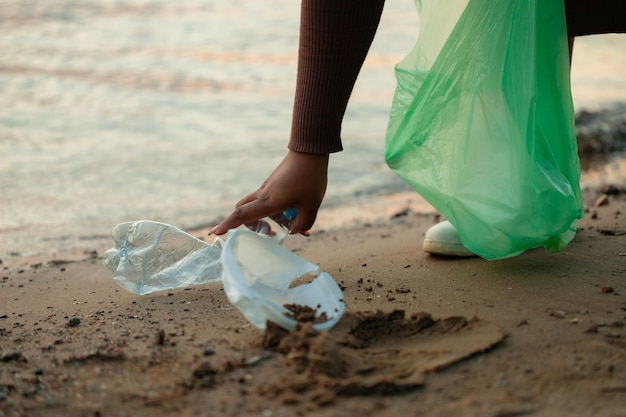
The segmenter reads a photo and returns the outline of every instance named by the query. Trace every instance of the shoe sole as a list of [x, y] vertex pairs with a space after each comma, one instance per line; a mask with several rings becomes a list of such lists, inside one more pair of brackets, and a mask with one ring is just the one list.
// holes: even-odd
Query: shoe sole
[[423, 248], [424, 252], [434, 255], [446, 256], [451, 257], [473, 257], [477, 255], [470, 251], [461, 244], [454, 244], [448, 241], [442, 241], [431, 239], [425, 239], [423, 243]]

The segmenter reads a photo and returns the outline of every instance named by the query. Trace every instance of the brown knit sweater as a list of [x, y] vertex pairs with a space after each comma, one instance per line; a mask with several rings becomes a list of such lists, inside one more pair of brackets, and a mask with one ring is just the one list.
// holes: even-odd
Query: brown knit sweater
[[[385, 0], [302, 0], [297, 81], [289, 149], [299, 152], [322, 154], [342, 151], [341, 126], [349, 98], [378, 26]], [[597, 33], [626, 32], [626, 0], [565, 0], [568, 36], [577, 36]]]

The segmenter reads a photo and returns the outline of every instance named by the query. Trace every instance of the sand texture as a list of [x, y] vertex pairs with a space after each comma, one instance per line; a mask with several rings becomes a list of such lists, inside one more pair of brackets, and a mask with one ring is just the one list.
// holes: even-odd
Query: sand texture
[[319, 333], [304, 321], [291, 334], [270, 325], [264, 333], [251, 326], [226, 298], [220, 283], [138, 297], [119, 289], [101, 263], [101, 248], [65, 263], [62, 257], [41, 261], [25, 260], [2, 267], [0, 315], [0, 416], [358, 416], [626, 416], [626, 194], [618, 189], [585, 191], [586, 216], [573, 243], [559, 254], [537, 249], [511, 259], [491, 262], [476, 258], [452, 260], [428, 256], [420, 250], [424, 232], [439, 219], [434, 213], [420, 214], [399, 205], [396, 215], [347, 228], [318, 229], [312, 237], [290, 236], [285, 245], [331, 274], [342, 287], [348, 311], [330, 333]]

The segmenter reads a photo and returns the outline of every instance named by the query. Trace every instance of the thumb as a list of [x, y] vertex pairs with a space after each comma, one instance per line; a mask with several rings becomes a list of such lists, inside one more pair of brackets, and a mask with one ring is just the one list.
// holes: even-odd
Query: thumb
[[313, 211], [304, 209], [299, 207], [296, 207], [298, 211], [297, 215], [291, 224], [290, 229], [290, 233], [293, 234], [300, 233], [308, 236], [310, 234], [309, 231], [312, 227], [315, 222], [317, 214], [317, 210]]

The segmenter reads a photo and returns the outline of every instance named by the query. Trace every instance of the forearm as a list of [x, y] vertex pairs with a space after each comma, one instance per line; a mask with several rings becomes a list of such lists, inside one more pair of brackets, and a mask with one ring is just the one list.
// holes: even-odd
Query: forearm
[[302, 0], [297, 82], [289, 147], [292, 151], [310, 153], [330, 153], [342, 150], [341, 135], [341, 125], [350, 95], [377, 29], [385, 0]]

